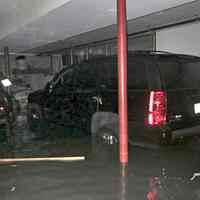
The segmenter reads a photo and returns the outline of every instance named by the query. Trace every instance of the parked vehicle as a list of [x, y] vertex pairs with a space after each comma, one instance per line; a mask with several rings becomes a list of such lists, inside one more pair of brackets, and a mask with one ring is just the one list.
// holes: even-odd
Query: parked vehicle
[[12, 127], [12, 125], [16, 120], [17, 115], [19, 114], [20, 110], [19, 104], [15, 97], [11, 94], [8, 93], [6, 89], [1, 86], [0, 87], [0, 128], [4, 127], [9, 123]]
[[[200, 134], [200, 58], [194, 56], [174, 54], [166, 52], [140, 51], [137, 51], [128, 53], [128, 108], [129, 130], [129, 138], [130, 140], [136, 137], [144, 137], [157, 142], [163, 143], [171, 143], [175, 138], [188, 137]], [[55, 76], [53, 80], [47, 84], [44, 90], [38, 91], [30, 94], [28, 100], [29, 108], [28, 115], [30, 126], [34, 120], [41, 122], [42, 121], [70, 126], [74, 126], [82, 128], [89, 131], [91, 116], [97, 111], [118, 113], [117, 82], [117, 56], [109, 56], [107, 57], [100, 57], [92, 58], [77, 65], [73, 65], [63, 70]]]

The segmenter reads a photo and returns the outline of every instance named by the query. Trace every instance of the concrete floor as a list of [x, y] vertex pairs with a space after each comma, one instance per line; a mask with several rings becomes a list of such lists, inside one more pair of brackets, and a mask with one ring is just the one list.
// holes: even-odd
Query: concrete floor
[[67, 200], [65, 199], [74, 200], [134, 200], [132, 199], [142, 200], [147, 199], [147, 192], [151, 190], [149, 183], [150, 177], [157, 177], [159, 184], [155, 187], [158, 191], [159, 199], [168, 200], [168, 199], [187, 200], [200, 199], [200, 179], [198, 178], [192, 181], [190, 179], [195, 172], [200, 172], [200, 160], [199, 151], [179, 148], [160, 150], [147, 150], [131, 147], [129, 152], [130, 160], [128, 171], [128, 176], [125, 180], [120, 177], [120, 168], [116, 158], [112, 152], [108, 152], [105, 157], [101, 156], [97, 158], [91, 158], [85, 161], [70, 163], [47, 163], [19, 163], [15, 165], [10, 164], [5, 166], [0, 165], [0, 200], [7, 200]]
[[[162, 148], [144, 143], [142, 148], [130, 146], [129, 151], [129, 165], [127, 178], [120, 177], [120, 167], [118, 163], [117, 149], [108, 147], [98, 151], [96, 155], [91, 155], [89, 152], [90, 146], [87, 139], [78, 141], [73, 140], [62, 143], [56, 142], [49, 146], [49, 141], [33, 141], [31, 135], [26, 131], [26, 127], [19, 127], [18, 132], [19, 137], [18, 144], [19, 148], [15, 149], [15, 156], [41, 156], [76, 155], [87, 155], [88, 159], [85, 161], [69, 163], [52, 162], [24, 163], [9, 164], [5, 165], [0, 164], [0, 200], [135, 200], [147, 200], [147, 193], [153, 190], [158, 192], [158, 200], [200, 200], [200, 177], [193, 180], [190, 180], [194, 173], [200, 172], [200, 143], [196, 142], [190, 145], [182, 145], [166, 148]], [[153, 189], [150, 185], [150, 179], [156, 178], [156, 183]]]

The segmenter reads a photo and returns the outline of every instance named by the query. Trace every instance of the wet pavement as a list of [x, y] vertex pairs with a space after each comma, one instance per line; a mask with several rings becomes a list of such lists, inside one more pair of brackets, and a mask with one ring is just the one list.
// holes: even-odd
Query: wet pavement
[[[134, 199], [141, 200], [146, 199], [149, 192], [156, 191], [157, 198], [162, 200], [174, 199], [179, 200], [200, 199], [200, 178], [191, 180], [194, 173], [200, 171], [199, 152], [180, 148], [175, 148], [156, 151], [131, 147], [129, 152], [130, 160], [128, 170], [128, 175], [125, 179], [120, 176], [120, 168], [116, 156], [113, 152], [108, 152], [105, 157], [90, 157], [87, 161], [68, 163], [51, 162], [27, 163], [20, 163], [0, 166], [0, 194], [1, 200], [24, 200], [28, 199], [33, 200], [62, 200], [66, 199], [73, 200], [117, 200], [130, 200]], [[151, 183], [152, 179], [155, 180], [155, 185]]]
[[53, 156], [74, 154], [75, 155], [87, 155], [86, 161], [76, 162], [48, 162], [26, 163], [8, 163], [5, 165], [0, 164], [0, 200], [69, 200], [148, 200], [200, 200], [200, 177], [192, 178], [193, 174], [200, 172], [200, 144], [197, 140], [189, 145], [180, 145], [171, 147], [155, 148], [151, 145], [143, 143], [143, 148], [134, 146], [130, 146], [129, 151], [129, 164], [127, 177], [121, 177], [120, 167], [117, 156], [117, 148], [105, 148], [97, 152], [97, 154], [89, 154], [89, 144], [84, 139], [80, 142], [68, 140], [69, 146], [64, 143], [55, 142], [49, 146], [49, 140], [45, 141], [37, 141], [31, 140], [35, 137], [27, 133], [26, 128], [20, 129], [24, 131], [17, 131], [21, 139], [18, 140], [18, 148], [15, 152], [15, 155], [22, 156], [48, 155]]

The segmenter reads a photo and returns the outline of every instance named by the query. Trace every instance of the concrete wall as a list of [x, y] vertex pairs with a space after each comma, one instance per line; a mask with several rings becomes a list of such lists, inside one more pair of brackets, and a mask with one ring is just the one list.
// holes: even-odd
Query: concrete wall
[[170, 28], [161, 30], [156, 33], [156, 49], [162, 51], [166, 51], [184, 54], [190, 54], [200, 56], [200, 23], [190, 23], [192, 24], [183, 25]]

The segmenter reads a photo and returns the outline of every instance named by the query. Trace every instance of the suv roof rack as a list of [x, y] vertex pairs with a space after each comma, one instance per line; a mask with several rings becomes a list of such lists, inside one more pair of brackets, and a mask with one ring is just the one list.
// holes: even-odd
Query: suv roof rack
[[[128, 54], [129, 56], [134, 55], [138, 56], [136, 55], [151, 56], [162, 56], [171, 57], [183, 60], [187, 60], [187, 61], [191, 60], [196, 61], [200, 61], [200, 57], [198, 56], [182, 54], [174, 53], [166, 51], [162, 51], [146, 50], [134, 50], [130, 51], [129, 49]], [[116, 57], [117, 55], [115, 54], [113, 55], [108, 56], [104, 55], [99, 55], [95, 56], [88, 60], [108, 59], [106, 58], [112, 57]], [[87, 60], [84, 61], [87, 62]]]
[[134, 51], [128, 51], [129, 53], [140, 54], [149, 54], [147, 55], [152, 54], [158, 54], [171, 55], [175, 55], [177, 54], [166, 51], [161, 51], [147, 50], [136, 50]]
[[200, 61], [200, 57], [199, 56], [191, 55], [182, 54], [174, 53], [166, 51], [159, 51], [143, 50], [138, 50], [134, 51], [129, 51], [128, 53], [131, 55], [135, 54], [135, 55], [139, 54], [137, 55], [145, 55], [149, 56], [147, 55], [152, 56], [150, 55], [170, 56], [180, 59], [185, 60], [185, 59], [190, 60], [195, 60]]

